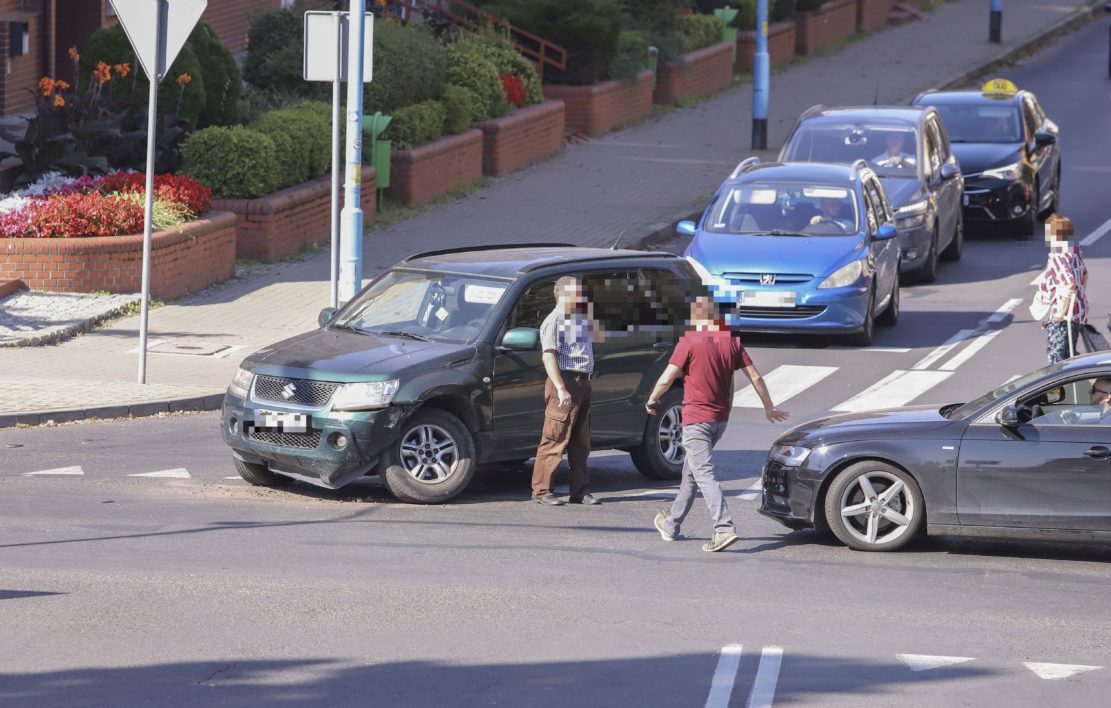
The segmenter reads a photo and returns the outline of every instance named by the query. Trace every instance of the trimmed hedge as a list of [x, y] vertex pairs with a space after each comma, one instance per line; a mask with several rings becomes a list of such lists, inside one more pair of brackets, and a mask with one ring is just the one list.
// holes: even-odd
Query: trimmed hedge
[[443, 83], [452, 80], [447, 76], [448, 60], [444, 46], [431, 32], [392, 22], [375, 23], [373, 81], [364, 86], [364, 111], [367, 115], [377, 111], [392, 115], [398, 108], [441, 97]]
[[279, 165], [278, 188], [294, 185], [324, 174], [328, 169], [330, 162], [330, 119], [322, 120], [319, 113], [304, 107], [293, 107], [269, 112], [249, 127], [270, 137], [275, 144]]
[[609, 73], [612, 78], [628, 83], [633, 82], [640, 71], [648, 68], [650, 41], [649, 34], [644, 31], [625, 31], [620, 34], [617, 53], [611, 65]]
[[434, 140], [442, 136], [444, 131], [446, 112], [444, 105], [440, 101], [430, 100], [398, 109], [394, 114], [392, 122], [387, 130], [396, 148], [403, 149], [414, 147]]
[[474, 119], [485, 120], [502, 116], [509, 112], [509, 108], [502, 85], [498, 68], [493, 58], [490, 44], [480, 36], [471, 35], [458, 40], [447, 46], [448, 67], [445, 77], [448, 83], [468, 89], [472, 92], [476, 100]]
[[720, 20], [712, 15], [685, 15], [678, 18], [681, 51], [685, 53], [701, 49], [722, 41], [722, 25]]
[[441, 101], [445, 110], [445, 118], [443, 132], [448, 135], [461, 133], [468, 129], [474, 120], [476, 101], [474, 94], [468, 89], [450, 84], [443, 86]]
[[255, 198], [275, 191], [279, 165], [275, 142], [263, 133], [243, 126], [222, 127], [214, 126], [194, 132], [183, 142], [181, 150], [184, 160], [183, 173], [191, 175], [213, 191], [214, 196], [220, 198]]
[[242, 78], [237, 64], [229, 49], [220, 41], [213, 28], [205, 22], [199, 22], [189, 37], [189, 41], [194, 43], [195, 52], [202, 71], [206, 99], [204, 109], [200, 117], [199, 127], [233, 124], [239, 120], [238, 103], [242, 90]]

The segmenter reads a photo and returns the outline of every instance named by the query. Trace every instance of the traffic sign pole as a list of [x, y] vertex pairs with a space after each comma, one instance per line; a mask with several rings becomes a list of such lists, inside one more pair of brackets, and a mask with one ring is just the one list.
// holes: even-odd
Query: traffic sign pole
[[362, 264], [363, 213], [361, 207], [361, 175], [364, 26], [365, 0], [350, 0], [347, 87], [346, 167], [344, 201], [342, 213], [340, 287], [339, 297], [345, 303], [353, 299], [361, 288]]
[[768, 12], [768, 0], [757, 0], [756, 29], [756, 43], [753, 70], [752, 150], [767, 150], [767, 131], [768, 99], [770, 79], [770, 58], [767, 46]]
[[991, 0], [990, 7], [989, 32], [989, 42], [999, 44], [1001, 43], [1002, 4], [1002, 0]]
[[331, 307], [338, 307], [339, 278], [340, 218], [341, 152], [340, 148], [341, 102], [341, 80], [344, 57], [339, 40], [342, 30], [342, 13], [336, 11], [333, 15], [334, 35], [337, 39], [337, 50], [335, 54], [335, 77], [333, 81], [332, 104], [332, 180], [331, 203], [331, 251], [330, 255], [331, 267], [330, 294]]

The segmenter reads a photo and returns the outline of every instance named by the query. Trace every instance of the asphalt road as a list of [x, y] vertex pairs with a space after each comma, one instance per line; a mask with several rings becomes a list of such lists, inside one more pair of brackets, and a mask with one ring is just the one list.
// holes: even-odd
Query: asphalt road
[[[599, 507], [542, 508], [526, 502], [528, 470], [484, 472], [461, 499], [441, 507], [394, 504], [373, 478], [333, 493], [296, 484], [285, 492], [251, 488], [236, 479], [214, 413], [0, 432], [0, 706], [366, 705], [661, 706], [733, 705], [872, 706], [1104, 705], [1111, 680], [1111, 547], [926, 538], [896, 555], [856, 553], [808, 532], [791, 532], [758, 515], [752, 487], [769, 443], [787, 427], [768, 425], [742, 395], [717, 457], [743, 540], [724, 554], [704, 554], [699, 547], [710, 531], [704, 510], [696, 507], [679, 543], [663, 543], [650, 525], [653, 513], [668, 502], [668, 486], [644, 480], [621, 453], [592, 456]], [[867, 406], [960, 401], [1044, 363], [1043, 334], [1026, 312], [1033, 278], [1045, 257], [1042, 243], [973, 238], [959, 264], [944, 264], [938, 284], [905, 288], [902, 319], [868, 350], [842, 349], [817, 340], [750, 339], [751, 353], [794, 423], [826, 412]], [[1006, 74], [1020, 86], [1034, 90], [1063, 132], [1064, 186], [1061, 208], [1088, 235], [1111, 217], [1106, 197], [1111, 151], [1108, 129], [1107, 25], [1101, 20]], [[1111, 237], [1086, 246], [1094, 322], [1111, 309]]]

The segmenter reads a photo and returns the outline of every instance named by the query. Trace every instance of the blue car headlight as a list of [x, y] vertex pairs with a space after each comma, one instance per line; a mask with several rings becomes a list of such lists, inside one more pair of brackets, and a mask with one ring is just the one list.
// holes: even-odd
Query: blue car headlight
[[797, 446], [779, 445], [772, 448], [769, 458], [787, 467], [798, 467], [802, 466], [808, 457], [811, 451], [809, 448]]
[[861, 277], [863, 273], [863, 262], [859, 260], [855, 260], [838, 269], [826, 278], [818, 285], [818, 289], [824, 289], [846, 287], [855, 284]]

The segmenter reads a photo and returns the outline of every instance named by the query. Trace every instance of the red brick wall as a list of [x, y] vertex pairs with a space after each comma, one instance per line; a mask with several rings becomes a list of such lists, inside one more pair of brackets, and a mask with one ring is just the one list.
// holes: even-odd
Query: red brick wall
[[458, 135], [448, 136], [409, 150], [393, 150], [391, 162], [391, 185], [387, 190], [387, 195], [405, 204], [423, 204], [431, 202], [457, 188], [478, 180], [482, 176], [483, 154], [483, 134], [481, 130], [472, 129]]
[[659, 67], [659, 72], [653, 100], [657, 104], [671, 105], [683, 100], [696, 99], [726, 89], [732, 84], [733, 68], [733, 47], [727, 42], [719, 43], [682, 55], [682, 63], [666, 63]]
[[55, 42], [53, 50], [56, 76], [73, 84], [73, 65], [68, 53], [70, 47], [76, 46], [80, 49], [94, 32], [103, 27], [114, 25], [117, 21], [115, 16], [106, 16], [105, 8], [108, 0], [56, 0], [56, 15], [54, 19]]
[[892, 0], [858, 0], [857, 19], [857, 29], [874, 32], [885, 28], [891, 8]]
[[854, 34], [856, 30], [856, 0], [833, 0], [823, 4], [815, 13], [801, 12], [796, 14], [797, 25], [796, 44], [796, 53], [802, 55], [810, 54], [826, 46], [833, 44]]
[[[788, 63], [794, 59], [796, 42], [796, 22], [793, 20], [785, 22], [771, 23], [768, 27], [768, 48], [771, 69], [775, 69]], [[736, 60], [734, 70], [739, 73], [752, 73], [754, 68], [754, 60], [756, 39], [754, 30], [738, 34]]]
[[649, 117], [652, 112], [652, 73], [646, 70], [641, 72], [633, 84], [625, 84], [614, 80], [589, 86], [544, 85], [543, 90], [546, 98], [564, 101], [566, 130], [581, 133], [591, 137], [596, 137], [629, 123]]
[[[141, 291], [143, 236], [139, 234], [114, 237], [58, 239], [0, 239], [0, 279], [21, 279], [28, 287], [57, 292], [90, 292], [101, 290], [118, 293], [136, 293]], [[224, 212], [209, 212], [205, 217], [177, 228], [156, 232], [152, 237], [151, 296], [161, 299], [177, 298], [233, 276], [235, 263], [235, 215]]]
[[250, 20], [260, 13], [281, 9], [281, 0], [210, 0], [201, 18], [212, 26], [223, 43], [227, 45], [233, 54], [244, 52], [247, 47], [247, 35], [250, 25]]
[[[43, 14], [40, 12], [23, 20], [29, 23], [29, 52], [20, 56], [10, 57], [10, 23], [4, 22], [0, 23], [0, 115], [11, 116], [35, 110], [35, 95], [29, 90], [35, 88], [40, 78], [46, 73], [42, 62], [43, 48]], [[0, 12], [14, 12], [20, 9], [19, 0], [8, 0], [0, 4]], [[9, 61], [10, 71], [5, 71], [5, 61]]]
[[564, 149], [565, 111], [562, 101], [547, 101], [540, 104], [520, 109], [513, 115], [493, 120], [475, 123], [473, 127], [483, 131], [483, 174], [496, 177], [521, 169], [557, 154]]
[[[331, 174], [302, 184], [293, 186], [263, 197], [252, 199], [214, 200], [213, 210], [232, 212], [236, 217], [236, 257], [262, 261], [274, 261], [296, 252], [306, 243], [318, 245], [330, 242], [331, 226]], [[364, 213], [364, 224], [372, 224], [376, 216], [376, 197], [375, 170], [365, 166], [362, 171], [361, 207]]]

